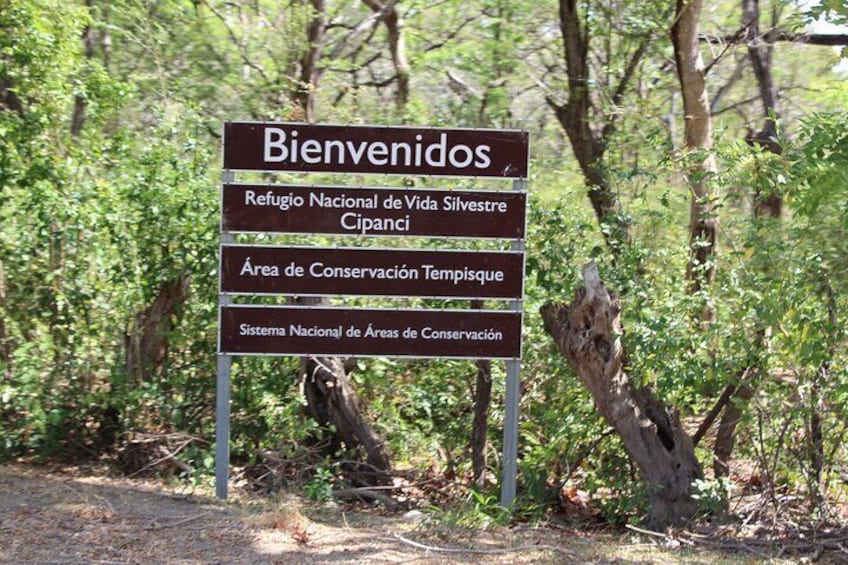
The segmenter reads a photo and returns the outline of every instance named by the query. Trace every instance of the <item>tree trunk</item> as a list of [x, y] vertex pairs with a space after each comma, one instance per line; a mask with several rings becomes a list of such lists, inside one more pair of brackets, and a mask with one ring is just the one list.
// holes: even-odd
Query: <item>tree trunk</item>
[[713, 449], [714, 459], [713, 468], [715, 478], [729, 477], [729, 466], [733, 449], [735, 444], [735, 432], [744, 412], [744, 408], [753, 396], [755, 390], [750, 383], [744, 381], [738, 388], [729, 402], [725, 406], [717, 431]]
[[298, 86], [293, 97], [296, 102], [303, 112], [305, 121], [312, 123], [316, 120], [315, 111], [315, 100], [320, 72], [318, 68], [318, 62], [321, 56], [326, 28], [326, 8], [324, 0], [308, 0], [314, 10], [307, 31], [307, 44], [300, 60], [300, 69]]
[[189, 296], [190, 284], [190, 275], [182, 275], [163, 284], [152, 304], [142, 312], [137, 315], [132, 328], [125, 337], [126, 359], [127, 372], [138, 384], [160, 368], [167, 356], [169, 341], [169, 334], [174, 325], [174, 317]]
[[348, 448], [362, 448], [365, 453], [365, 465], [356, 464], [352, 470], [357, 480], [370, 485], [386, 484], [390, 480], [391, 462], [385, 443], [365, 420], [361, 413], [361, 403], [346, 374], [341, 358], [310, 356], [301, 360], [304, 383], [304, 392], [307, 402], [307, 413], [322, 426], [333, 425], [338, 440]]
[[386, 27], [388, 38], [388, 45], [395, 73], [396, 90], [394, 97], [399, 115], [405, 113], [410, 94], [410, 81], [411, 71], [406, 52], [405, 40], [403, 32], [403, 20], [396, 6], [398, 0], [390, 0], [384, 3], [377, 0], [362, 0], [373, 12], [380, 14], [380, 18]]
[[14, 80], [0, 74], [0, 111], [12, 111], [23, 117], [25, 113], [25, 110], [22, 102], [16, 93]]
[[[742, 21], [745, 39], [748, 44], [748, 52], [757, 81], [762, 102], [764, 122], [761, 130], [748, 136], [745, 140], [750, 144], [762, 147], [765, 151], [777, 154], [782, 154], [782, 148], [777, 138], [776, 120], [778, 111], [777, 100], [777, 93], [771, 70], [771, 45], [763, 45], [759, 30], [759, 21], [760, 17], [759, 0], [742, 0]], [[741, 385], [737, 390], [732, 400], [726, 406], [720, 422], [714, 446], [714, 472], [716, 477], [726, 477], [729, 473], [729, 465], [735, 442], [735, 434], [745, 408], [755, 392], [761, 367], [752, 367], [754, 379]], [[782, 198], [775, 194], [762, 194], [758, 189], [754, 196], [754, 217], [767, 217], [780, 220], [782, 212]], [[756, 352], [766, 351], [768, 340], [765, 330], [759, 330], [755, 348]]]
[[[762, 103], [763, 123], [760, 131], [752, 133], [745, 138], [749, 144], [760, 146], [766, 151], [779, 155], [784, 151], [777, 137], [778, 100], [777, 90], [772, 71], [772, 45], [774, 38], [774, 30], [768, 33], [765, 38], [760, 37], [759, 24], [760, 15], [759, 0], [742, 0], [744, 36], [748, 44], [748, 53], [758, 85]], [[754, 208], [756, 216], [775, 218], [780, 218], [782, 214], [782, 197], [777, 194], [762, 194], [758, 189], [754, 197]]]
[[487, 360], [476, 360], [477, 371], [474, 401], [474, 416], [472, 434], [472, 460], [473, 480], [475, 485], [479, 488], [485, 487], [487, 465], [486, 460], [488, 417], [490, 411], [492, 390], [491, 361]]
[[[706, 89], [705, 70], [699, 44], [699, 24], [703, 0], [677, 0], [675, 23], [671, 33], [684, 107], [685, 126], [684, 143], [688, 156], [687, 171], [687, 181], [692, 194], [690, 209], [690, 256], [687, 272], [691, 292], [695, 293], [710, 287], [715, 274], [714, 258], [716, 242], [717, 218], [709, 185], [717, 170], [712, 144], [710, 104]], [[701, 316], [708, 321], [714, 316], [711, 308], [706, 306]]]
[[[72, 136], [77, 137], [82, 131], [85, 121], [87, 104], [85, 98], [80, 95], [76, 95], [74, 101], [74, 105], [70, 129]], [[91, 22], [85, 26], [82, 36], [82, 40], [84, 49], [84, 57], [88, 60], [92, 59], [94, 55], [94, 47], [95, 43], [94, 32]], [[87, 0], [86, 5], [90, 13], [92, 6], [92, 0]]]
[[11, 373], [11, 345], [5, 318], [5, 314], [7, 306], [6, 297], [6, 288], [4, 267], [1, 259], [0, 262], [0, 361], [7, 365], [7, 372]]
[[[491, 364], [490, 360], [481, 359], [476, 361], [477, 370], [473, 405], [474, 413], [471, 444], [472, 466], [474, 484], [479, 488], [484, 488], [487, 468], [486, 461], [487, 433], [492, 391]], [[470, 306], [475, 309], [481, 309], [485, 306], [483, 300], [473, 300]]]
[[822, 483], [826, 460], [824, 446], [824, 423], [823, 418], [825, 399], [823, 394], [824, 384], [831, 380], [831, 370], [832, 360], [836, 358], [838, 345], [841, 341], [841, 335], [838, 313], [837, 296], [829, 279], [825, 276], [824, 284], [821, 291], [824, 295], [828, 316], [828, 343], [826, 356], [814, 374], [809, 390], [808, 409], [809, 414], [807, 431], [809, 438], [808, 452], [810, 472], [810, 500], [814, 509], [822, 512], [824, 499], [822, 492]]
[[621, 343], [620, 300], [605, 288], [593, 262], [583, 269], [584, 286], [577, 291], [572, 304], [547, 304], [540, 309], [545, 327], [593, 397], [597, 409], [620, 437], [631, 460], [635, 463], [647, 485], [650, 508], [648, 524], [655, 530], [684, 523], [695, 515], [698, 506], [692, 495], [692, 482], [702, 476], [701, 468], [695, 456], [692, 441], [681, 426], [678, 415], [655, 398], [651, 390], [633, 385], [625, 371], [626, 355]]
[[[362, 449], [365, 453], [364, 462], [357, 462], [352, 470], [357, 479], [369, 484], [386, 484], [390, 478], [391, 462], [385, 443], [367, 422], [361, 412], [361, 402], [347, 376], [343, 360], [335, 357], [310, 356], [300, 359], [307, 414], [323, 426], [334, 425], [336, 441], [351, 449]], [[303, 109], [305, 121], [316, 122], [315, 105], [315, 95], [321, 72], [317, 65], [323, 51], [327, 21], [325, 0], [307, 0], [312, 7], [312, 15], [307, 32], [307, 46], [301, 57], [299, 87], [292, 98]], [[328, 304], [326, 298], [297, 298], [298, 303], [312, 305]]]
[[[563, 39], [564, 57], [568, 79], [568, 99], [564, 105], [555, 103], [551, 98], [547, 100], [568, 137], [587, 186], [589, 198], [599, 224], [606, 228], [603, 233], [608, 246], [615, 255], [630, 241], [629, 227], [620, 214], [620, 206], [617, 195], [611, 188], [602, 167], [608, 140], [615, 131], [615, 113], [605, 116], [603, 130], [594, 131], [590, 111], [593, 107], [589, 85], [592, 83], [589, 65], [589, 32], [581, 24], [576, 0], [559, 0], [560, 31]], [[619, 102], [636, 66], [645, 50], [641, 49], [633, 57], [634, 61], [613, 95], [615, 105]]]
[[[391, 460], [385, 443], [364, 418], [361, 412], [361, 402], [347, 376], [343, 360], [337, 357], [309, 356], [301, 359], [301, 369], [307, 414], [322, 426], [334, 425], [336, 440], [351, 449], [362, 449], [365, 453], [364, 464], [360, 464], [352, 471], [359, 481], [372, 485], [385, 484], [389, 481], [391, 470]], [[325, 298], [301, 298], [298, 302], [302, 304], [319, 305], [328, 303]]]

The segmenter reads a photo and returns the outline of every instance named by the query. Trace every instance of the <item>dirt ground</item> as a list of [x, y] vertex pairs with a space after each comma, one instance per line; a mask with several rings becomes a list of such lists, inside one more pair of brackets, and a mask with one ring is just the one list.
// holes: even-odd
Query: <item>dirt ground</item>
[[167, 485], [163, 482], [104, 477], [72, 469], [52, 470], [20, 465], [0, 466], [0, 563], [93, 564], [204, 563], [294, 564], [305, 563], [439, 564], [444, 563], [540, 564], [583, 563], [612, 564], [649, 563], [783, 563], [798, 562], [766, 559], [743, 553], [689, 546], [628, 531], [616, 533], [587, 533], [563, 527], [520, 527], [470, 531], [432, 523], [423, 515], [386, 514], [376, 510], [346, 510], [344, 506], [310, 503], [290, 494], [260, 499], [237, 493], [226, 503], [216, 500], [208, 488]]

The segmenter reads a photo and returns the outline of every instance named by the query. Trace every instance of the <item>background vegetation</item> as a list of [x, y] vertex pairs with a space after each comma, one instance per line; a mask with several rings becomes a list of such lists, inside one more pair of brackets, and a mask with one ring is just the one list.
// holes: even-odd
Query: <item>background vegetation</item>
[[[670, 34], [676, 6], [627, 0], [510, 2], [506, 0], [422, 1], [100, 0], [0, 0], [0, 458], [109, 459], [129, 473], [147, 471], [164, 452], [180, 474], [210, 481], [214, 419], [221, 122], [240, 119], [528, 128], [532, 141], [520, 453], [521, 507], [542, 512], [576, 503], [580, 491], [606, 519], [621, 523], [642, 517], [644, 493], [635, 467], [542, 327], [538, 309], [545, 302], [572, 298], [583, 263], [594, 258], [607, 285], [621, 295], [630, 375], [678, 410], [692, 435], [713, 407], [738, 412], [730, 458], [714, 466], [715, 423], [696, 447], [707, 474], [697, 490], [705, 511], [727, 508], [728, 497], [746, 491], [764, 494], [757, 512], [803, 502], [819, 520], [834, 516], [846, 486], [848, 243], [848, 87], [837, 49], [802, 34], [816, 18], [845, 24], [845, 6], [823, 2], [812, 8], [781, 0], [762, 1], [757, 35], [742, 15], [751, 2], [713, 2], [700, 18], [714, 136], [715, 170], [709, 173], [708, 215], [718, 221], [716, 252], [698, 267], [716, 274], [693, 292], [690, 238], [691, 156], [685, 150], [684, 117]], [[489, 506], [497, 487], [504, 382], [502, 368], [494, 364], [485, 477], [474, 476], [470, 455], [477, 369], [472, 362], [359, 359], [350, 375], [369, 422], [387, 443], [396, 470], [467, 487], [472, 504]], [[271, 488], [296, 479], [312, 497], [326, 496], [343, 477], [345, 454], [317, 451], [333, 434], [305, 415], [297, 359], [238, 359], [233, 372], [233, 456], [241, 480]], [[582, 122], [596, 131], [597, 154], [584, 164], [562, 114], [580, 88], [592, 95]], [[564, 49], [563, 7], [574, 6], [589, 49], [585, 74], [577, 73]], [[752, 62], [751, 46], [766, 48], [779, 106], [765, 104]], [[613, 205], [598, 212], [596, 173]], [[780, 199], [780, 214], [762, 212], [768, 198]]]

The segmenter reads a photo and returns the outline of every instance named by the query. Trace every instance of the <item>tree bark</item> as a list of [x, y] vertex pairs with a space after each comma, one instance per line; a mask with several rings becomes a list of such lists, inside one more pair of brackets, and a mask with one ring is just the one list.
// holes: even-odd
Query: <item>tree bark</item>
[[[485, 484], [487, 466], [486, 457], [488, 418], [490, 412], [492, 391], [491, 360], [481, 359], [476, 361], [477, 368], [473, 407], [474, 411], [471, 446], [473, 481], [478, 488], [483, 488]], [[483, 300], [473, 300], [471, 306], [475, 309], [482, 309], [484, 305]]]
[[[745, 138], [747, 143], [761, 147], [766, 151], [779, 155], [784, 151], [777, 136], [778, 100], [777, 90], [772, 71], [772, 46], [775, 34], [773, 30], [764, 37], [760, 35], [759, 23], [760, 17], [759, 0], [742, 0], [744, 38], [747, 42], [749, 57], [757, 82], [762, 103], [763, 124], [759, 132], [753, 132]], [[758, 190], [754, 196], [754, 205], [755, 215], [763, 217], [780, 218], [782, 213], [782, 197], [776, 194], [763, 194]]]
[[169, 342], [169, 334], [174, 325], [173, 318], [188, 298], [191, 280], [189, 275], [182, 275], [163, 284], [152, 304], [142, 312], [137, 315], [132, 328], [125, 337], [126, 359], [127, 373], [137, 382], [141, 382], [154, 372], [158, 370], [167, 357]]
[[25, 113], [23, 103], [14, 91], [14, 81], [4, 76], [0, 75], [0, 111], [12, 111], [23, 117]]
[[[762, 103], [763, 123], [761, 130], [746, 136], [746, 143], [762, 147], [766, 151], [780, 155], [783, 149], [777, 137], [778, 96], [776, 86], [773, 78], [771, 60], [774, 31], [768, 33], [766, 46], [760, 34], [759, 27], [760, 14], [759, 0], [742, 0], [742, 11], [743, 37], [748, 46], [748, 53], [757, 82]], [[733, 398], [726, 406], [720, 421], [713, 450], [714, 456], [714, 473], [716, 477], [725, 477], [729, 475], [729, 466], [735, 442], [735, 434], [747, 404], [754, 395], [762, 367], [754, 365], [746, 370], [754, 375], [753, 379], [741, 384], [736, 391]], [[753, 196], [754, 216], [780, 219], [782, 212], [782, 198], [776, 194], [762, 194], [758, 189]], [[756, 352], [764, 351], [767, 346], [767, 338], [765, 330], [759, 330], [755, 347]]]
[[386, 484], [390, 480], [391, 462], [385, 443], [366, 421], [361, 412], [361, 403], [347, 376], [341, 359], [336, 357], [309, 356], [301, 360], [302, 377], [304, 381], [304, 392], [307, 402], [307, 414], [323, 426], [333, 424], [337, 438], [345, 447], [354, 449], [361, 448], [365, 453], [365, 465], [357, 464], [353, 470], [357, 480], [370, 485]]
[[488, 419], [491, 403], [492, 390], [491, 361], [487, 360], [476, 360], [477, 371], [474, 401], [474, 416], [472, 434], [472, 460], [473, 480], [475, 485], [479, 488], [485, 487], [487, 465], [486, 458]]
[[647, 485], [650, 508], [648, 523], [652, 528], [659, 529], [684, 523], [695, 515], [698, 506], [692, 495], [692, 482], [702, 476], [701, 468], [695, 456], [692, 441], [681, 426], [677, 413], [655, 398], [651, 390], [634, 385], [626, 372], [626, 354], [621, 344], [622, 326], [620, 320], [621, 305], [617, 296], [604, 287], [595, 265], [591, 263], [583, 269], [584, 286], [578, 289], [572, 304], [547, 304], [540, 309], [545, 328], [589, 391], [599, 412], [620, 437], [631, 460], [635, 463]]
[[[559, 0], [560, 33], [563, 39], [564, 53], [568, 83], [568, 96], [566, 104], [558, 104], [551, 98], [546, 99], [568, 137], [584, 178], [588, 191], [588, 196], [599, 224], [606, 227], [604, 235], [608, 247], [616, 254], [630, 239], [629, 226], [620, 213], [620, 204], [602, 168], [608, 140], [615, 133], [615, 111], [603, 118], [604, 127], [599, 131], [592, 129], [590, 111], [594, 108], [589, 86], [591, 82], [589, 63], [589, 33], [585, 26], [581, 26], [577, 0]], [[633, 55], [625, 73], [612, 97], [615, 104], [619, 102], [644, 52], [647, 41]]]
[[750, 382], [744, 382], [739, 385], [730, 401], [725, 407], [717, 431], [713, 451], [714, 459], [713, 468], [715, 478], [729, 477], [729, 466], [736, 438], [735, 432], [744, 412], [744, 408], [753, 396], [755, 390]]
[[[312, 356], [300, 359], [307, 414], [323, 426], [334, 425], [336, 441], [348, 448], [365, 450], [364, 462], [358, 462], [353, 470], [356, 477], [367, 484], [386, 484], [390, 478], [391, 460], [385, 443], [367, 422], [361, 412], [361, 402], [347, 376], [343, 360], [336, 357]], [[305, 121], [316, 122], [315, 105], [315, 95], [321, 72], [318, 65], [324, 46], [327, 21], [325, 0], [308, 0], [313, 12], [307, 32], [308, 43], [300, 61], [300, 85], [294, 96], [294, 100], [304, 111]], [[299, 298], [298, 303], [313, 305], [327, 304], [327, 298]]]
[[312, 123], [316, 120], [315, 109], [315, 100], [320, 73], [318, 66], [322, 51], [327, 22], [325, 0], [308, 0], [314, 10], [307, 30], [307, 44], [301, 56], [298, 86], [293, 95], [294, 101], [303, 111], [305, 121]]
[[[11, 359], [11, 345], [5, 318], [7, 304], [6, 299], [6, 287], [4, 267], [2, 260], [0, 260], [0, 362], [6, 363], [10, 363]], [[10, 365], [7, 365], [8, 372], [12, 371]]]
[[[710, 105], [706, 87], [705, 68], [700, 51], [699, 36], [699, 25], [703, 0], [677, 0], [676, 19], [671, 31], [677, 70], [683, 100], [685, 123], [684, 144], [688, 159], [687, 170], [687, 181], [691, 191], [690, 212], [690, 256], [687, 273], [691, 293], [695, 293], [709, 287], [715, 276], [714, 260], [717, 228], [717, 218], [709, 185], [717, 170], [715, 159], [712, 149], [712, 138]], [[707, 306], [701, 314], [706, 319], [712, 319], [713, 313]]]
[[[748, 53], [758, 85], [762, 104], [763, 124], [760, 130], [747, 136], [745, 142], [762, 147], [764, 151], [780, 155], [783, 150], [777, 136], [778, 99], [776, 85], [773, 78], [771, 57], [775, 31], [773, 30], [766, 35], [764, 45], [759, 28], [760, 13], [759, 0], [742, 0], [742, 9], [743, 37], [748, 46]], [[735, 433], [747, 404], [753, 396], [758, 385], [757, 379], [762, 371], [761, 362], [758, 366], [753, 366], [748, 369], [754, 375], [753, 379], [739, 386], [731, 402], [727, 404], [720, 422], [714, 446], [714, 472], [716, 477], [726, 477], [729, 473], [729, 465], [735, 442]], [[778, 219], [782, 216], [782, 197], [777, 194], [763, 194], [758, 190], [753, 196], [754, 216]], [[765, 351], [768, 340], [765, 330], [759, 330], [755, 347], [756, 352]]]
[[810, 499], [814, 509], [821, 510], [824, 501], [822, 491], [822, 483], [826, 460], [824, 446], [824, 423], [822, 415], [825, 407], [824, 384], [831, 380], [831, 370], [832, 360], [837, 357], [837, 350], [841, 334], [838, 315], [837, 296], [829, 279], [825, 276], [824, 284], [821, 290], [825, 301], [828, 315], [828, 339], [827, 354], [815, 373], [810, 384], [807, 402], [809, 415], [807, 419], [809, 442], [807, 453], [809, 459], [810, 473], [808, 480], [810, 484]]
[[[87, 102], [85, 98], [81, 95], [76, 95], [74, 101], [74, 105], [70, 129], [72, 136], [77, 137], [82, 131], [85, 122]], [[85, 27], [82, 34], [82, 39], [84, 50], [84, 56], [87, 61], [94, 57], [94, 52], [95, 40], [93, 26], [89, 23]], [[92, 0], [87, 0], [85, 5], [90, 11], [92, 7]]]
[[[779, 29], [775, 27], [771, 33], [774, 41], [788, 42], [802, 44], [822, 46], [848, 46], [848, 34], [844, 33], [813, 33], [795, 32]], [[729, 43], [737, 43], [741, 38], [739, 34], [724, 36], [713, 36], [701, 35], [701, 42], [725, 45]]]
[[402, 17], [396, 8], [397, 0], [390, 0], [384, 3], [377, 0], [361, 0], [374, 12], [380, 14], [380, 18], [387, 30], [388, 36], [388, 45], [395, 73], [396, 90], [395, 95], [396, 106], [399, 114], [404, 114], [409, 101], [411, 69], [407, 58]]

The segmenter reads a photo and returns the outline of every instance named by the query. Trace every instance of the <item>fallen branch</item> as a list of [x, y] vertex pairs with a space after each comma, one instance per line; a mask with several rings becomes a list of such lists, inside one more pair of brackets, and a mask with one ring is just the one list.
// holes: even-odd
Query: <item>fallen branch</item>
[[669, 539], [665, 533], [655, 531], [641, 528], [628, 524], [625, 527], [625, 528], [636, 532], [641, 534], [664, 539]]
[[673, 536], [663, 533], [641, 528], [628, 524], [625, 527], [640, 534], [646, 535], [663, 539], [668, 543], [679, 544], [683, 543], [692, 546], [696, 543], [691, 540]]
[[163, 524], [159, 524], [156, 519], [153, 520], [150, 526], [146, 527], [145, 530], [152, 531], [175, 527], [179, 527], [203, 517], [210, 515], [212, 511], [207, 511], [199, 514], [175, 521]]
[[194, 472], [190, 466], [175, 458], [182, 450], [196, 440], [192, 437], [177, 446], [173, 451], [169, 451], [164, 445], [157, 446], [159, 451], [163, 456], [132, 473], [126, 476], [132, 478], [164, 462], [169, 462], [190, 475]]
[[332, 492], [333, 498], [354, 498], [375, 500], [384, 504], [388, 510], [396, 510], [400, 503], [392, 497], [376, 492], [371, 488], [366, 487], [356, 488], [340, 489]]
[[548, 545], [526, 545], [508, 548], [488, 549], [458, 548], [449, 548], [427, 545], [410, 540], [397, 533], [393, 537], [399, 541], [410, 546], [430, 552], [439, 553], [464, 553], [482, 555], [489, 555], [504, 554], [534, 550], [539, 551], [553, 551], [566, 554], [576, 559], [577, 555], [572, 552], [560, 547]]

